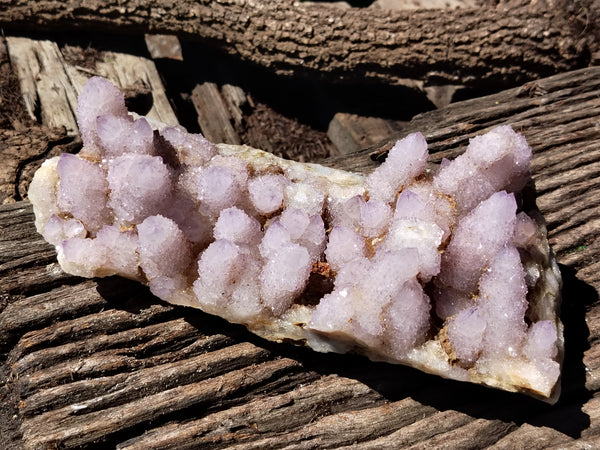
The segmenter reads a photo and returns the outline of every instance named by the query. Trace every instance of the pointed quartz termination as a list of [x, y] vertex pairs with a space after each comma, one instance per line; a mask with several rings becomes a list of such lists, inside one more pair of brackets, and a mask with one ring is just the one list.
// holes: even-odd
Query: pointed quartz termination
[[417, 132], [397, 142], [384, 163], [367, 177], [313, 165], [283, 160], [247, 146], [214, 145], [199, 135], [177, 128], [152, 130], [144, 118], [135, 119], [127, 113], [122, 94], [106, 80], [92, 77], [80, 95], [78, 113], [84, 148], [78, 156], [66, 154], [46, 161], [34, 177], [29, 194], [36, 216], [36, 228], [55, 247], [63, 270], [86, 277], [119, 275], [147, 283], [154, 294], [168, 302], [194, 307], [243, 325], [267, 339], [308, 345], [317, 351], [358, 352], [372, 359], [404, 364], [449, 378], [523, 392], [553, 403], [558, 397], [564, 333], [558, 317], [561, 277], [547, 242], [543, 221], [535, 211], [521, 211], [522, 191], [530, 179], [531, 150], [523, 138], [506, 125], [472, 139], [465, 153], [452, 161], [444, 161], [436, 172], [426, 171], [428, 152], [424, 137]]

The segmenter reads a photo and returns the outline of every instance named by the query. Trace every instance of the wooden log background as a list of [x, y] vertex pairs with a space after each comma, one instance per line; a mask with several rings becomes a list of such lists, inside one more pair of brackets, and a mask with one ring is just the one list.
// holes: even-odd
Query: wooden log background
[[501, 84], [508, 85], [587, 65], [598, 48], [595, 26], [600, 8], [594, 0], [563, 0], [545, 1], [515, 0], [507, 2], [484, 1], [487, 7], [441, 10], [388, 10], [351, 8], [340, 10], [327, 4], [305, 4], [292, 0], [273, 1], [265, 0], [182, 0], [175, 2], [167, 0], [85, 0], [51, 1], [1, 0], [0, 5], [0, 22], [9, 30], [33, 29], [111, 31], [116, 28], [133, 33], [151, 32], [173, 34], [202, 41], [252, 63], [270, 69], [281, 75], [308, 74], [327, 78], [398, 83], [407, 78], [418, 79], [427, 83], [447, 83], [477, 85]]
[[[274, 137], [261, 132], [261, 100], [243, 82], [230, 75], [240, 67], [219, 56], [214, 74], [184, 75], [182, 68], [197, 70], [186, 50], [173, 71], [165, 60], [155, 60], [161, 78], [154, 78], [154, 64], [144, 55], [137, 72], [141, 83], [129, 91], [129, 101], [148, 111], [154, 107], [166, 108], [165, 116], [200, 128], [216, 140], [265, 143], [288, 156], [314, 159], [331, 154], [325, 164], [366, 173], [375, 167], [395, 139], [418, 129], [426, 135], [434, 161], [461, 153], [469, 138], [499, 124], [509, 124], [526, 136], [534, 151], [533, 170], [538, 205], [547, 222], [550, 243], [558, 258], [564, 279], [562, 318], [565, 324], [566, 356], [562, 377], [563, 395], [554, 407], [523, 396], [442, 379], [408, 368], [373, 362], [353, 355], [325, 355], [287, 345], [267, 342], [234, 325], [196, 310], [168, 305], [154, 298], [145, 287], [119, 278], [85, 280], [60, 271], [54, 250], [34, 230], [32, 209], [25, 196], [32, 173], [47, 156], [80, 149], [69, 99], [80, 89], [81, 75], [103, 74], [126, 87], [136, 81], [124, 74], [118, 45], [109, 40], [110, 52], [86, 67], [67, 58], [69, 46], [51, 34], [43, 39], [10, 36], [0, 47], [0, 82], [9, 82], [2, 68], [8, 63], [17, 75], [9, 86], [21, 86], [25, 100], [22, 117], [11, 109], [15, 105], [0, 105], [8, 124], [0, 132], [0, 288], [0, 448], [119, 448], [123, 449], [182, 448], [358, 448], [362, 449], [397, 448], [595, 448], [600, 446], [600, 239], [600, 66], [569, 70], [489, 95], [449, 104], [404, 120], [361, 116], [341, 110], [332, 118], [329, 144], [308, 125], [287, 119], [279, 120], [290, 134], [306, 135], [304, 153], [293, 148], [283, 151]], [[24, 52], [47, 55], [50, 47], [53, 60], [41, 65], [18, 58]], [[173, 73], [186, 92], [188, 109], [174, 96]], [[64, 125], [49, 122], [58, 115], [40, 112], [53, 107], [64, 112]], [[284, 90], [302, 83], [292, 80]], [[352, 148], [373, 145], [356, 153]], [[172, 117], [168, 105], [177, 106]]]

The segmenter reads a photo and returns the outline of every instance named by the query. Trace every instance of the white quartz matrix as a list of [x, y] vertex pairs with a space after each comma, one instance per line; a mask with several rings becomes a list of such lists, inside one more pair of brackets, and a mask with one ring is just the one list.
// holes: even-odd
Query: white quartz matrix
[[562, 348], [562, 326], [556, 316], [561, 278], [548, 251], [543, 225], [520, 210], [521, 192], [530, 179], [531, 150], [524, 138], [505, 125], [471, 140], [465, 153], [433, 171], [426, 170], [428, 146], [420, 132], [396, 142], [384, 163], [367, 177], [313, 165], [285, 161], [252, 148], [210, 144], [203, 136], [177, 128], [154, 129], [143, 117], [135, 119], [126, 111], [123, 94], [107, 80], [96, 77], [88, 82], [80, 96], [77, 112], [84, 148], [78, 155], [66, 154], [46, 161], [32, 182], [29, 197], [34, 206], [37, 227], [46, 240], [56, 246], [59, 261], [64, 271], [86, 277], [120, 275], [147, 283], [154, 294], [168, 302], [196, 307], [244, 325], [266, 338], [307, 344], [319, 351], [356, 351], [377, 360], [403, 363], [459, 380], [467, 380], [556, 399]]

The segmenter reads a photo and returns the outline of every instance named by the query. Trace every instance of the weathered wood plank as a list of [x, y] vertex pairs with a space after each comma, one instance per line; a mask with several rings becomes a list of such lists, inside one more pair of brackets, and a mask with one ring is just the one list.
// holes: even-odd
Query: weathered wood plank
[[11, 344], [16, 337], [26, 331], [62, 318], [69, 318], [77, 315], [101, 310], [108, 305], [106, 301], [96, 290], [97, 284], [91, 280], [72, 286], [64, 286], [10, 303], [2, 312], [0, 319], [0, 345], [5, 346]]
[[578, 439], [572, 442], [567, 443], [563, 443], [546, 447], [549, 450], [586, 450], [599, 448], [600, 444], [600, 438], [596, 437], [597, 438], [586, 438]]
[[[157, 372], [148, 371], [123, 376], [105, 375], [91, 380], [85, 379], [49, 387], [30, 392], [24, 391], [23, 396], [29, 395], [22, 410], [23, 416], [28, 417], [65, 406], [75, 402], [80, 403], [94, 399], [93, 406], [88, 411], [100, 409], [110, 401], [110, 406], [137, 398], [139, 389], [132, 390], [143, 377]], [[121, 337], [134, 335], [135, 340], [129, 353], [156, 350], [157, 344], [179, 342], [180, 346], [185, 344], [184, 349], [162, 354], [160, 358], [153, 358], [141, 365], [162, 364], [183, 358], [210, 351], [214, 352], [220, 348], [232, 343], [231, 339], [223, 335], [201, 337], [196, 329], [186, 330], [182, 320], [170, 324], [175, 328], [166, 334], [162, 323], [147, 328], [140, 333], [135, 330], [119, 333]], [[111, 394], [103, 397], [103, 402], [99, 401], [98, 393], [103, 391]], [[182, 373], [181, 367], [171, 370], [170, 376]], [[151, 387], [150, 383], [145, 385], [144, 395], [148, 394]], [[107, 337], [111, 346], [120, 345], [111, 338]], [[38, 388], [33, 383], [27, 383], [26, 388]], [[165, 389], [168, 385], [160, 385], [159, 389]], [[182, 383], [182, 379], [177, 379], [176, 383]], [[127, 369], [133, 370], [131, 363]], [[124, 367], [114, 367], [122, 371]], [[153, 389], [157, 389], [157, 384], [153, 384]], [[148, 342], [139, 342], [148, 338]], [[161, 371], [167, 367], [161, 365]], [[68, 377], [74, 376], [72, 371]], [[151, 381], [156, 383], [160, 379]]]
[[242, 125], [244, 118], [244, 108], [250, 106], [254, 103], [248, 97], [242, 88], [236, 85], [226, 83], [221, 88], [222, 97], [229, 111], [234, 126], [239, 127]]
[[[213, 142], [220, 142], [232, 144], [243, 144], [262, 149], [275, 155], [290, 159], [315, 161], [334, 154], [339, 154], [339, 150], [329, 141], [324, 133], [314, 129], [292, 117], [288, 117], [264, 104], [255, 102], [250, 94], [245, 92], [237, 83], [234, 75], [228, 75], [230, 83], [219, 84], [209, 81], [197, 84], [192, 91], [191, 98], [202, 134]], [[225, 72], [232, 69], [222, 64], [215, 70]]]
[[516, 88], [506, 90], [499, 93], [456, 103], [444, 108], [417, 115], [397, 134], [374, 146], [351, 155], [331, 158], [324, 162], [343, 169], [364, 173], [372, 170], [391, 147], [396, 140], [413, 132], [422, 132], [426, 138], [434, 161], [456, 156], [462, 152], [470, 139], [496, 126], [509, 124], [525, 135], [536, 152], [544, 152], [549, 158], [534, 162], [533, 170], [553, 161], [560, 161], [563, 149], [570, 150], [569, 144], [593, 142], [597, 139], [598, 93], [600, 86], [600, 67], [591, 67], [537, 80]]
[[19, 79], [22, 93], [27, 110], [32, 120], [36, 120], [38, 106], [42, 123], [49, 127], [65, 127], [69, 135], [77, 135], [78, 128], [74, 113], [77, 103], [77, 94], [66, 71], [66, 64], [56, 43], [48, 40], [34, 40], [22, 37], [14, 37], [8, 36], [6, 40], [12, 65]]
[[198, 114], [198, 122], [205, 137], [214, 143], [241, 144], [240, 139], [232, 124], [233, 118], [222, 96], [218, 86], [212, 82], [205, 82], [196, 86], [192, 92], [192, 101]]
[[[597, 228], [598, 195], [597, 148], [600, 139], [590, 119], [597, 106], [596, 87], [585, 88], [598, 71], [571, 74], [573, 82], [537, 97], [507, 97], [510, 103], [526, 100], [512, 115], [531, 126], [519, 128], [534, 141], [534, 176], [540, 183], [538, 205], [548, 217], [552, 243], [565, 267], [565, 324], [569, 340], [564, 372], [565, 387], [561, 403], [552, 408], [523, 397], [474, 386], [446, 381], [405, 368], [369, 362], [359, 357], [323, 355], [257, 340], [238, 328], [198, 312], [157, 302], [144, 287], [119, 279], [82, 281], [57, 275], [54, 251], [35, 233], [30, 205], [25, 201], [0, 206], [0, 340], [7, 359], [3, 367], [5, 404], [13, 406], [22, 443], [29, 448], [66, 447], [96, 445], [126, 448], [308, 448], [323, 447], [394, 448], [398, 446], [476, 448], [490, 445], [505, 449], [516, 443], [526, 448], [540, 448], [550, 443], [567, 447], [592, 444], [600, 432], [600, 404], [594, 396], [600, 386], [600, 315]], [[443, 109], [436, 118], [442, 130], [433, 140], [434, 158], [459, 151], [466, 141], [457, 134], [462, 130], [472, 133], [509, 120], [489, 98], [482, 103], [460, 104]], [[539, 107], [554, 111], [553, 119], [544, 125]], [[459, 125], [451, 129], [453, 111], [463, 115]], [[578, 115], [571, 121], [560, 118], [560, 110]], [[409, 126], [431, 120], [425, 115], [415, 119]], [[431, 122], [425, 133], [436, 134]], [[558, 121], [560, 133], [549, 130]]]
[[147, 117], [156, 122], [174, 126], [180, 124], [170, 104], [154, 62], [147, 58], [118, 52], [105, 52], [102, 61], [97, 62], [95, 70], [84, 70], [66, 62], [57, 44], [52, 41], [8, 36], [6, 41], [12, 65], [19, 79], [22, 93], [30, 117], [34, 120], [38, 119], [38, 109], [41, 123], [49, 127], [65, 127], [68, 136], [76, 136], [78, 132], [76, 116], [77, 98], [88, 78], [95, 74], [112, 80], [119, 87], [125, 90], [140, 83], [149, 88], [152, 98], [151, 108], [146, 113]]
[[[166, 125], [175, 126], [179, 124], [178, 120], [165, 93], [165, 89], [159, 74], [153, 61], [144, 57], [118, 52], [106, 52], [103, 61], [98, 63], [96, 69], [99, 75], [109, 79], [114, 82], [119, 87], [125, 89], [130, 87], [141, 81], [145, 85], [150, 89], [152, 96], [152, 104], [151, 108], [145, 115], [150, 119]], [[79, 93], [83, 86], [82, 84], [78, 91]]]
[[582, 438], [591, 438], [600, 439], [600, 399], [598, 396], [594, 396], [584, 405], [582, 406], [582, 410], [589, 415], [590, 421], [590, 426], [582, 431]]
[[[59, 444], [67, 448], [84, 445], [102, 438], [107, 435], [151, 420], [155, 417], [194, 406], [207, 406], [215, 402], [222, 401], [238, 392], [257, 386], [293, 368], [297, 364], [290, 360], [282, 359], [237, 369], [235, 364], [227, 364], [223, 366], [227, 373], [203, 381], [179, 386], [161, 391], [129, 402], [122, 405], [106, 407], [99, 411], [85, 412], [89, 404], [85, 403], [72, 405], [36, 416], [23, 422], [23, 436], [29, 448], [39, 448]], [[248, 360], [242, 351], [237, 355], [237, 360], [245, 365], [253, 359], [251, 354]], [[203, 367], [191, 368], [201, 373]], [[167, 376], [171, 375], [168, 370], [163, 373]], [[234, 353], [229, 347], [226, 351]], [[173, 373], [175, 382], [177, 374]]]
[[152, 59], [160, 59], [164, 58], [182, 61], [183, 59], [182, 50], [180, 42], [176, 35], [171, 35], [146, 34], [144, 37], [147, 47]]
[[371, 450], [401, 448], [408, 447], [429, 440], [440, 434], [448, 432], [454, 429], [462, 427], [472, 421], [472, 418], [465, 414], [455, 411], [439, 411], [432, 415], [429, 415], [411, 424], [405, 426], [394, 432], [379, 438], [356, 445], [350, 446], [346, 448], [357, 448], [361, 450]]
[[386, 434], [393, 430], [415, 422], [417, 420], [433, 413], [435, 409], [410, 399], [405, 399], [400, 401], [380, 406], [345, 412], [315, 417], [302, 428], [275, 436], [257, 440], [251, 443], [244, 442], [228, 447], [234, 449], [254, 449], [258, 450], [280, 446], [291, 449], [307, 449], [334, 447], [352, 444], [366, 440], [377, 434]]
[[327, 135], [339, 150], [341, 154], [348, 154], [374, 145], [391, 135], [398, 133], [401, 129], [401, 125], [397, 122], [374, 117], [363, 117], [355, 114], [341, 113], [337, 113], [329, 124]]
[[[313, 421], [326, 411], [333, 414], [337, 410], [351, 409], [362, 402], [381, 403], [382, 399], [365, 385], [353, 380], [336, 377], [326, 377], [311, 383], [300, 386], [292, 391], [276, 396], [259, 399], [212, 414], [204, 418], [182, 424], [168, 424], [122, 444], [119, 448], [132, 450], [137, 449], [200, 448], [219, 442], [220, 446], [232, 445], [252, 440], [253, 435], [260, 434], [277, 436], [290, 430], [300, 428]], [[261, 448], [261, 441], [252, 443], [248, 448]], [[340, 439], [332, 437], [332, 441], [336, 442]], [[429, 411], [423, 407], [423, 412]]]
[[439, 448], [444, 446], [455, 449], [464, 448], [484, 448], [496, 442], [505, 436], [514, 429], [514, 425], [500, 420], [496, 420], [476, 419], [463, 426], [454, 429], [438, 435], [430, 439], [411, 446], [413, 450], [424, 449]]
[[535, 449], [557, 445], [562, 445], [573, 441], [572, 438], [558, 431], [548, 427], [535, 427], [529, 424], [524, 424], [488, 448], [491, 450], [511, 450], [517, 448], [524, 450]]

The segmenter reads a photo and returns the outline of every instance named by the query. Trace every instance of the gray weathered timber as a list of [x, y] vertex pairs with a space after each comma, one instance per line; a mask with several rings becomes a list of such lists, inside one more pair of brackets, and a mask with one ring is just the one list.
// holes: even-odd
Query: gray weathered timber
[[196, 86], [192, 92], [192, 101], [198, 116], [198, 121], [203, 135], [212, 142], [217, 143], [223, 143], [240, 145], [241, 141], [233, 126], [235, 120], [233, 116], [236, 112], [240, 115], [231, 102], [227, 103], [218, 86], [212, 82], [204, 82]]
[[[334, 447], [368, 449], [390, 448], [525, 448], [593, 448], [600, 436], [600, 323], [600, 226], [600, 69], [592, 68], [548, 78], [515, 90], [457, 104], [415, 118], [406, 129], [423, 131], [431, 144], [433, 161], [459, 153], [469, 138], [499, 124], [510, 123], [527, 136], [534, 149], [533, 175], [538, 193], [537, 204], [547, 220], [551, 244], [557, 252], [564, 278], [563, 320], [567, 337], [562, 400], [553, 407], [526, 397], [442, 379], [402, 367], [373, 362], [351, 355], [324, 355], [286, 345], [266, 342], [235, 326], [195, 310], [163, 304], [152, 296], [145, 287], [117, 278], [85, 280], [63, 274], [55, 262], [54, 250], [35, 232], [31, 208], [27, 200], [0, 205], [0, 348], [5, 358], [0, 373], [3, 385], [0, 391], [0, 446], [11, 448], [95, 447], [132, 449], [253, 448], [311, 448]], [[338, 167], [352, 167], [366, 171], [375, 166], [371, 150], [329, 161]]]
[[55, 128], [64, 127], [70, 137], [79, 134], [76, 117], [77, 98], [87, 80], [93, 75], [102, 76], [110, 80], [123, 90], [139, 84], [147, 86], [152, 96], [152, 107], [146, 114], [148, 118], [174, 127], [179, 124], [165, 93], [163, 84], [153, 61], [143, 57], [116, 52], [104, 52], [102, 60], [97, 62], [94, 71], [67, 63], [55, 41], [8, 36], [6, 40], [12, 66], [18, 77], [26, 108], [32, 120], [37, 120], [38, 112], [41, 123], [48, 127]]
[[67, 73], [66, 64], [56, 43], [48, 40], [42, 40], [38, 41], [20, 37], [9, 37], [6, 39], [12, 66], [18, 76], [26, 108], [31, 119], [36, 120], [36, 112], [39, 108], [42, 122], [51, 128], [65, 126], [68, 134], [73, 135], [77, 134], [78, 129], [74, 113], [77, 103], [77, 92]]

